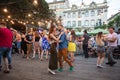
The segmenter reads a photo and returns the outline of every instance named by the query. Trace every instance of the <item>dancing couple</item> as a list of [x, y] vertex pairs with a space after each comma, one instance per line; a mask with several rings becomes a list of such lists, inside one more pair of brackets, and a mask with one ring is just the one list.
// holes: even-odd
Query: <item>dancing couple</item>
[[[53, 25], [51, 25], [49, 33], [50, 48], [50, 55], [49, 66], [48, 71], [53, 74], [57, 74], [52, 70], [57, 70], [57, 68], [59, 72], [62, 72], [63, 70], [63, 61], [66, 61], [69, 65], [70, 66], [69, 71], [73, 71], [74, 68], [72, 63], [71, 62], [68, 58], [67, 50], [68, 46], [68, 42], [66, 34], [64, 31], [64, 27], [61, 25], [58, 26], [58, 29], [60, 33], [59, 32], [59, 36], [56, 35], [56, 27]], [[59, 46], [58, 55], [57, 52], [57, 44]], [[58, 60], [59, 62], [59, 66], [60, 66], [58, 69]], [[63, 59], [65, 60], [62, 60]]]

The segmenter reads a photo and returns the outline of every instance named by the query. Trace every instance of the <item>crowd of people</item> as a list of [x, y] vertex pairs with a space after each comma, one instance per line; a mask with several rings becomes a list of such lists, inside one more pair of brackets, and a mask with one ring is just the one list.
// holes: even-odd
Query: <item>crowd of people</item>
[[[62, 72], [63, 70], [63, 62], [65, 61], [69, 66], [69, 71], [73, 71], [74, 70], [74, 66], [73, 64], [75, 60], [74, 55], [78, 46], [79, 48], [83, 50], [83, 55], [84, 53], [85, 58], [90, 58], [88, 57], [92, 54], [93, 50], [96, 51], [98, 57], [97, 62], [96, 64], [98, 68], [103, 68], [102, 64], [103, 64], [105, 56], [105, 53], [107, 53], [108, 57], [108, 62], [105, 64], [112, 66], [117, 63], [114, 59], [113, 56], [114, 49], [118, 47], [120, 51], [120, 29], [118, 30], [118, 34], [114, 32], [114, 28], [112, 27], [109, 28], [109, 34], [104, 34], [101, 32], [100, 32], [94, 36], [90, 36], [87, 32], [87, 30], [84, 30], [84, 32], [83, 36], [76, 36], [75, 32], [76, 31], [72, 30], [65, 29], [63, 25], [59, 25], [56, 27], [55, 25], [51, 24], [49, 31], [47, 30], [41, 29], [43, 30], [28, 31], [27, 33], [25, 32], [20, 32], [12, 28], [8, 29], [6, 26], [6, 23], [2, 22], [0, 24], [0, 72], [2, 69], [2, 56], [3, 58], [3, 59], [5, 67], [4, 71], [5, 73], [9, 73], [12, 68], [12, 64], [11, 66], [12, 60], [12, 53], [17, 53], [21, 55], [22, 55], [23, 58], [30, 59], [38, 58], [41, 61], [45, 60], [49, 60], [49, 62], [48, 71], [53, 74], [56, 74], [54, 70], [59, 70], [57, 71]], [[58, 66], [59, 63], [59, 68]]]

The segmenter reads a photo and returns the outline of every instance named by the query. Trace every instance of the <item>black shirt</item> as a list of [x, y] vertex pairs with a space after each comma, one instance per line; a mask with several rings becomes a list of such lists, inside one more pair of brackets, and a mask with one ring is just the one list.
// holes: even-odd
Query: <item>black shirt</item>
[[90, 38], [88, 34], [84, 34], [83, 38], [84, 36], [83, 44], [88, 44], [89, 38]]
[[27, 36], [26, 34], [26, 40], [31, 41], [33, 40], [33, 36], [28, 34]]

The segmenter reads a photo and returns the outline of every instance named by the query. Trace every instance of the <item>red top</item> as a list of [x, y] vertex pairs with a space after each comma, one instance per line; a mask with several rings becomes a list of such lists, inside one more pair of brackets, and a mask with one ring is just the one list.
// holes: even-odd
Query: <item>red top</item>
[[9, 29], [5, 28], [0, 28], [0, 47], [6, 47], [11, 48], [12, 46], [13, 35], [11, 31]]

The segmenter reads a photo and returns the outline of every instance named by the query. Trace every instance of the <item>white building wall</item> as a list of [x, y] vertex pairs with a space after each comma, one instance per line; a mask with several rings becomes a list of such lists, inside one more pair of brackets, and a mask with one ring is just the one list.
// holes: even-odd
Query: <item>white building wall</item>
[[[73, 9], [68, 7], [70, 6], [68, 6], [69, 4], [69, 2], [67, 2], [69, 0], [65, 0], [67, 1], [63, 3], [52, 4], [48, 5], [51, 7], [49, 8], [55, 10], [56, 14], [57, 17], [61, 16], [63, 21], [62, 21], [64, 26], [69, 27], [74, 28], [78, 27], [80, 28], [84, 27], [91, 28], [95, 27], [96, 25], [97, 22], [98, 24], [98, 19], [101, 19], [102, 24], [107, 21], [107, 12], [104, 12], [104, 10], [108, 8], [107, 3], [102, 3], [96, 4], [98, 3], [93, 2], [89, 5], [87, 5], [82, 8], [77, 6], [78, 9], [72, 10]], [[83, 14], [83, 9], [84, 9], [88, 10], [89, 14], [89, 15], [87, 18], [85, 15], [85, 10], [83, 15], [82, 12]], [[102, 10], [103, 14], [98, 16], [98, 11], [99, 9]], [[91, 16], [91, 11], [94, 10], [95, 11], [95, 15], [93, 16]], [[87, 25], [86, 27], [85, 22], [87, 19], [89, 21], [89, 25]], [[92, 3], [96, 6], [98, 7], [94, 7], [94, 5], [92, 10], [90, 6]], [[79, 10], [81, 10], [81, 17], [78, 17]], [[76, 26], [72, 26], [73, 21], [75, 21], [76, 22]], [[91, 19], [92, 20], [96, 21], [94, 23], [95, 25], [91, 25], [93, 21], [91, 23]], [[76, 13], [76, 17], [71, 16], [73, 15], [73, 11], [74, 12]], [[72, 22], [71, 23], [71, 24], [72, 25], [68, 26], [68, 21]], [[78, 25], [78, 21], [81, 21], [81, 25], [79, 26]], [[71, 17], [69, 19], [68, 17], [68, 13], [70, 13]], [[67, 3], [68, 3], [68, 5], [66, 5]]]

